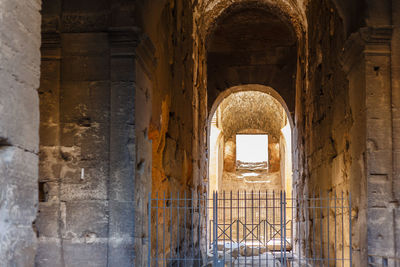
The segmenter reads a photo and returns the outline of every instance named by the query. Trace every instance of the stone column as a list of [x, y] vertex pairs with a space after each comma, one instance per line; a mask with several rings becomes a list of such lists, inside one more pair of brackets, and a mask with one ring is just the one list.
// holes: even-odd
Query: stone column
[[151, 169], [152, 147], [147, 135], [151, 116], [151, 97], [152, 91], [151, 74], [154, 63], [154, 49], [150, 41], [142, 36], [136, 27], [115, 27], [110, 29], [111, 62], [110, 66], [111, 88], [110, 163], [110, 187], [109, 191], [110, 205], [109, 242], [109, 257], [108, 262], [110, 266], [124, 265], [128, 263], [137, 266], [144, 266], [144, 261], [147, 257], [147, 215], [147, 202], [148, 194], [151, 190]]
[[33, 224], [36, 217], [38, 201], [38, 161], [39, 139], [39, 102], [38, 93], [40, 69], [40, 34], [41, 16], [39, 12], [41, 8], [41, 0], [1, 0], [0, 5], [0, 266], [33, 266], [37, 242]]
[[394, 214], [392, 134], [391, 87], [391, 28], [363, 28], [357, 33], [352, 35], [348, 42], [344, 56], [344, 67], [348, 74], [352, 112], [354, 123], [351, 134], [354, 141], [351, 188], [355, 205], [352, 210], [353, 230], [354, 244], [353, 242], [354, 256], [360, 251], [360, 264], [355, 257], [355, 266], [366, 266], [367, 254], [369, 262], [380, 262], [386, 259], [391, 267], [390, 258], [395, 256], [394, 227]]

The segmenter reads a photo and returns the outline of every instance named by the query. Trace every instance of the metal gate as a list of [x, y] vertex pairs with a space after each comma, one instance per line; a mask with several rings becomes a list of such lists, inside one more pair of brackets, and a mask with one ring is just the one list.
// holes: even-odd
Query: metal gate
[[289, 266], [352, 266], [351, 213], [351, 198], [349, 194], [326, 193], [304, 197], [294, 197], [290, 192], [270, 192], [216, 192], [210, 197], [193, 193], [189, 194], [185, 193], [172, 196], [161, 195], [149, 196], [149, 202], [148, 211], [150, 215], [148, 221], [148, 230], [150, 243], [148, 247], [148, 266], [264, 266], [268, 267]]

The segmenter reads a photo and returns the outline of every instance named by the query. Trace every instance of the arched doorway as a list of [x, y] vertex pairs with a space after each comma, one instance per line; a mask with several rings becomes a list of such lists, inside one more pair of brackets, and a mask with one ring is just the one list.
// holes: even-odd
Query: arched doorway
[[209, 152], [208, 171], [209, 193], [216, 191], [251, 191], [282, 190], [287, 191], [291, 196], [292, 186], [292, 121], [285, 102], [275, 90], [266, 86], [254, 84], [233, 87], [220, 94], [212, 107], [208, 122], [208, 144]]

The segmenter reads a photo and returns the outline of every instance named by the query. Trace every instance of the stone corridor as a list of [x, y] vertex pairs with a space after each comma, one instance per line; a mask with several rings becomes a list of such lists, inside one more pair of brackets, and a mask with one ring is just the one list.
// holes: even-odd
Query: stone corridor
[[[350, 222], [343, 227], [344, 232], [351, 232], [351, 242], [344, 240], [341, 250], [352, 251], [352, 266], [400, 266], [400, 1], [393, 0], [0, 0], [0, 267], [46, 266], [51, 267], [148, 266], [148, 251], [155, 254], [152, 232], [158, 224], [165, 225], [167, 234], [186, 233], [189, 229], [184, 220], [176, 222], [177, 230], [170, 227], [174, 214], [166, 213], [166, 221], [159, 221], [158, 213], [149, 212], [149, 198], [164, 195], [171, 198], [181, 192], [192, 192], [199, 199], [212, 195], [212, 191], [231, 191], [284, 190], [297, 199], [310, 198], [319, 192], [343, 192], [345, 198], [351, 198]], [[331, 240], [317, 238], [311, 234], [313, 218], [306, 206], [300, 206], [292, 220], [300, 227], [293, 239], [293, 246], [304, 254], [314, 242], [324, 258], [336, 249]], [[268, 156], [256, 164], [239, 161], [237, 135], [268, 135], [264, 151]], [[205, 265], [207, 257], [204, 231], [190, 239]], [[186, 240], [182, 237], [168, 242], [165, 246], [170, 255], [185, 249]], [[194, 228], [205, 229], [204, 211], [192, 208]], [[329, 222], [330, 212], [320, 213], [323, 223]]]

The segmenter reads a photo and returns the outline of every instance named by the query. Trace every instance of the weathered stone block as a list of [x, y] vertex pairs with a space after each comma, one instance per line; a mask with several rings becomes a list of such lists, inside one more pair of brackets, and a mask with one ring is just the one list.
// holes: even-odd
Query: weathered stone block
[[[41, 63], [41, 74], [40, 79], [41, 77], [41, 83], [40, 87], [42, 88], [44, 82], [56, 82], [60, 81], [60, 60], [42, 60]], [[48, 86], [45, 87], [48, 88]]]
[[47, 125], [43, 123], [41, 123], [40, 126], [40, 145], [43, 146], [54, 146], [58, 145], [59, 141], [59, 126], [57, 125]]
[[93, 81], [91, 82], [63, 82], [61, 86], [61, 94], [60, 98], [61, 102], [60, 107], [61, 111], [60, 118], [61, 122], [73, 122], [83, 124], [82, 126], [89, 127], [91, 122], [104, 122], [109, 119], [110, 95], [110, 91], [109, 82], [103, 81]]
[[108, 248], [109, 254], [109, 259], [108, 257], [109, 265], [112, 266], [124, 266], [126, 265], [131, 266], [135, 266], [134, 261], [134, 247], [133, 242], [125, 243], [114, 244], [111, 239], [111, 243], [112, 245]]
[[99, 267], [107, 267], [107, 243], [96, 243], [88, 244], [71, 241], [65, 240], [64, 239], [63, 246], [65, 266], [76, 266]]
[[134, 209], [135, 207], [133, 202], [125, 202], [109, 201], [110, 219], [110, 237], [121, 238], [128, 238], [133, 237], [134, 225], [135, 218]]
[[[391, 210], [387, 208], [368, 208], [368, 253], [374, 255], [389, 256], [394, 254], [393, 247], [394, 238], [395, 236], [393, 230], [393, 214]], [[386, 227], [381, 227], [384, 225]]]
[[59, 179], [60, 175], [60, 152], [58, 147], [49, 147], [41, 146], [39, 156], [39, 180], [42, 181], [56, 180]]
[[107, 80], [109, 76], [109, 65], [110, 61], [109, 58], [104, 56], [74, 56], [64, 57], [62, 63], [61, 69], [62, 73], [62, 81], [96, 81]]
[[63, 48], [63, 56], [100, 56], [108, 54], [109, 45], [108, 34], [106, 33], [69, 33], [65, 34], [62, 34], [62, 42], [61, 44]]
[[61, 243], [60, 239], [56, 238], [49, 239], [45, 238], [39, 238], [37, 253], [35, 260], [35, 262], [36, 266], [45, 267], [64, 267], [64, 265], [62, 259], [62, 252]]
[[8, 143], [22, 147], [33, 152], [38, 152], [39, 128], [39, 100], [37, 91], [32, 88], [26, 88], [11, 78], [7, 75], [3, 75], [3, 72], [0, 72], [0, 79], [2, 82], [0, 86], [0, 94], [8, 97], [0, 97], [0, 112], [1, 116], [0, 131], [0, 137], [7, 140]]
[[36, 250], [36, 236], [35, 236], [31, 225], [25, 226], [15, 225], [7, 223], [0, 218], [0, 229], [2, 229], [0, 236], [0, 254], [1, 264], [4, 266], [31, 266], [34, 262]]
[[59, 203], [41, 202], [40, 204], [39, 202], [38, 216], [35, 223], [38, 233], [39, 238], [46, 237], [53, 238], [58, 236], [59, 226]]
[[111, 73], [111, 80], [114, 81], [134, 81], [135, 79], [135, 59], [132, 57], [120, 58], [116, 57], [111, 59], [111, 69], [113, 70]]
[[[97, 175], [99, 176], [93, 175], [94, 179], [77, 184], [71, 184], [73, 183], [65, 184], [66, 183], [61, 184], [61, 200], [64, 201], [89, 200], [94, 200], [92, 199], [101, 200], [107, 200], [107, 179], [103, 176]], [[93, 169], [93, 173], [102, 174], [98, 171]], [[86, 170], [85, 172], [90, 172], [90, 170]], [[75, 173], [78, 175], [79, 172]]]
[[1, 218], [3, 220], [8, 220], [15, 223], [26, 224], [31, 224], [36, 217], [37, 199], [37, 187], [38, 159], [36, 155], [22, 150], [21, 149], [9, 146], [5, 148], [0, 147], [0, 212], [3, 211]]
[[63, 231], [63, 237], [67, 239], [76, 238], [87, 238], [87, 241], [90, 242], [89, 238], [93, 238], [93, 241], [99, 238], [108, 238], [108, 203], [104, 201], [77, 201], [72, 202], [66, 202], [66, 213], [65, 228]]
[[391, 196], [391, 184], [388, 179], [388, 175], [369, 175], [368, 180], [368, 206], [371, 207], [386, 207], [389, 203]]
[[391, 164], [392, 152], [388, 150], [382, 150], [378, 151], [368, 152], [368, 169], [370, 174], [385, 174], [390, 172], [391, 170]]

